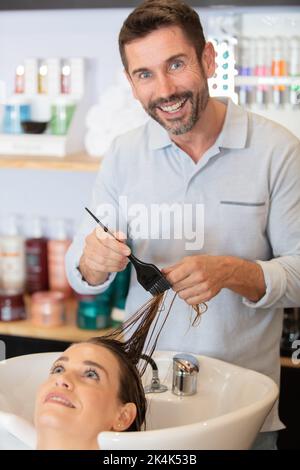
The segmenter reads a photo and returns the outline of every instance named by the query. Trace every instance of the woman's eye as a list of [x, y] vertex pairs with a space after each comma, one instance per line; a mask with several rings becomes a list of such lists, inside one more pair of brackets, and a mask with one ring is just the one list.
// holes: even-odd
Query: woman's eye
[[177, 62], [173, 62], [170, 67], [171, 70], [176, 70], [182, 66], [183, 65], [182, 61], [175, 61]]
[[54, 365], [50, 372], [50, 374], [60, 373], [64, 371], [64, 367], [60, 365], [56, 365], [55, 367]]
[[97, 372], [95, 370], [91, 369], [90, 369], [86, 371], [85, 374], [86, 377], [91, 378], [97, 380], [99, 380], [99, 376]]

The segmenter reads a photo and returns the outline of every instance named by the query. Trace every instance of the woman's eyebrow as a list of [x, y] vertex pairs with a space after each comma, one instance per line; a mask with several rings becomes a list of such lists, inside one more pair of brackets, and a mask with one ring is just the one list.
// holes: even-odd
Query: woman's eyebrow
[[101, 365], [93, 361], [87, 360], [83, 361], [83, 364], [86, 365], [87, 365], [99, 368], [101, 370], [106, 374], [107, 378], [109, 378], [108, 371]]
[[54, 361], [56, 362], [54, 363], [61, 361], [69, 361], [69, 358], [66, 356], [62, 356], [60, 357]]

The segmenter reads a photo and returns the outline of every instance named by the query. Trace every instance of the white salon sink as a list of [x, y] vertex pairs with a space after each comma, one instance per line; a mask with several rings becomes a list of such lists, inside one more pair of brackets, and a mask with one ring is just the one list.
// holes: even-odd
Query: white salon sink
[[[160, 394], [148, 394], [147, 430], [142, 432], [102, 432], [98, 438], [101, 449], [214, 449], [249, 449], [278, 396], [278, 386], [269, 378], [256, 372], [204, 356], [197, 356], [200, 366], [197, 394], [189, 397], [179, 397], [171, 393], [172, 373], [172, 359], [175, 352], [155, 352], [154, 357], [159, 369], [160, 380], [169, 387], [168, 391]], [[31, 423], [33, 414], [35, 396], [38, 385], [47, 377], [49, 369], [59, 353], [43, 353], [13, 358], [0, 363], [0, 438], [7, 430], [28, 446], [34, 447], [34, 431]], [[144, 383], [150, 383], [152, 370], [148, 366], [144, 379]]]

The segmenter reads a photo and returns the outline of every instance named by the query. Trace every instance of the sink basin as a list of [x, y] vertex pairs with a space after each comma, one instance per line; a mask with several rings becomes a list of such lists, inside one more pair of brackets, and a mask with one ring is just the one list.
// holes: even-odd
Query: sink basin
[[[146, 423], [148, 430], [141, 432], [103, 432], [97, 437], [101, 449], [190, 449], [194, 450], [209, 449], [249, 449], [278, 396], [278, 387], [271, 379], [259, 373], [205, 356], [197, 356], [200, 366], [198, 381], [198, 393], [192, 396], [182, 398], [171, 393], [172, 373], [172, 358], [176, 352], [155, 352], [153, 357], [158, 365], [160, 380], [169, 387], [167, 392], [147, 395], [148, 407]], [[0, 439], [7, 430], [23, 444], [34, 449], [35, 437], [32, 420], [35, 396], [38, 385], [47, 377], [49, 369], [59, 353], [42, 353], [13, 358], [0, 363]], [[143, 381], [150, 384], [152, 371], [148, 365]]]

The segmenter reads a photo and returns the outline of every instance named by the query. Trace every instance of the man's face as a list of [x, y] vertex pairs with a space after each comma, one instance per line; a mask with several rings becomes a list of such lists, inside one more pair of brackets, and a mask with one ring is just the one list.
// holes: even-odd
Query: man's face
[[139, 100], [146, 112], [169, 132], [175, 135], [180, 135], [190, 131], [199, 119], [207, 105], [209, 96], [207, 79], [214, 71], [214, 51], [210, 44], [206, 44], [200, 65], [194, 46], [188, 40], [180, 28], [176, 26], [165, 27], [151, 33], [145, 37], [134, 41], [126, 45], [125, 49], [128, 65], [128, 71], [127, 76], [131, 84], [135, 98]]

